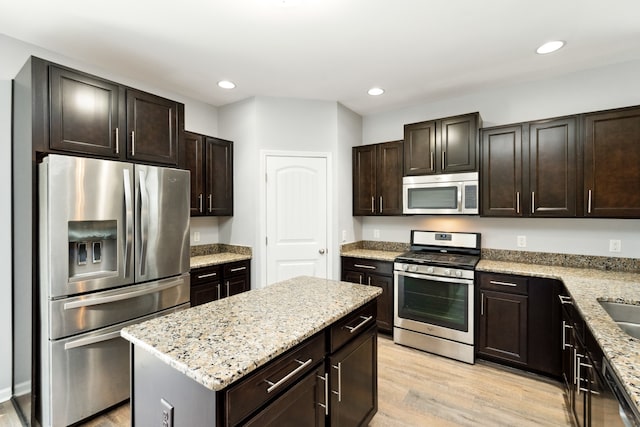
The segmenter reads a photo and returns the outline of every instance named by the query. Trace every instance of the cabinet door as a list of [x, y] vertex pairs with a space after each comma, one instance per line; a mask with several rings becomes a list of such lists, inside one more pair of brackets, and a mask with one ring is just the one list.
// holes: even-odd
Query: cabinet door
[[365, 280], [364, 277], [364, 273], [353, 271], [343, 270], [342, 275], [342, 280], [345, 281], [353, 283], [362, 284], [363, 284]]
[[224, 293], [226, 297], [238, 294], [249, 290], [248, 279], [243, 275], [241, 276], [233, 277], [225, 280], [225, 286]]
[[634, 108], [585, 115], [584, 169], [584, 203], [586, 216], [599, 217], [640, 218], [640, 192], [636, 190], [640, 185], [640, 108]]
[[527, 324], [528, 324], [528, 368], [551, 375], [557, 378], [562, 377], [562, 331], [561, 308], [558, 296], [563, 283], [553, 279], [529, 278], [530, 284], [528, 292], [529, 304]]
[[379, 329], [389, 333], [391, 333], [393, 329], [393, 306], [394, 302], [393, 293], [393, 277], [370, 274], [367, 281], [368, 285], [380, 287], [383, 292], [377, 299], [377, 322]]
[[202, 135], [186, 132], [185, 131], [183, 140], [185, 145], [186, 163], [186, 167], [190, 170], [191, 176], [191, 185], [190, 210], [191, 216], [204, 215], [204, 171], [205, 165], [204, 156], [205, 152], [203, 146], [203, 139]]
[[331, 390], [330, 425], [343, 427], [367, 425], [377, 410], [377, 337], [376, 328], [372, 327], [349, 343], [339, 351], [330, 356], [330, 384]]
[[522, 166], [523, 162], [522, 155], [522, 129], [520, 125], [482, 130], [482, 215], [487, 216], [500, 216], [519, 217], [523, 215], [524, 202], [521, 198], [523, 189], [522, 180]]
[[402, 201], [403, 150], [403, 141], [394, 141], [386, 143], [377, 144], [377, 162], [376, 179], [377, 201], [376, 211], [382, 215], [401, 215], [403, 210]]
[[572, 117], [549, 121], [529, 123], [529, 179], [530, 215], [537, 216], [572, 217], [576, 215], [577, 187], [577, 151], [576, 117]]
[[404, 126], [404, 176], [432, 174], [436, 172], [436, 121], [429, 121]]
[[484, 355], [522, 364], [527, 364], [527, 296], [491, 291], [481, 290], [480, 295], [480, 303], [481, 307], [480, 314], [478, 353]]
[[311, 372], [288, 390], [281, 396], [243, 425], [260, 427], [264, 426], [291, 427], [319, 427], [325, 425], [325, 409], [320, 405], [325, 405], [324, 399], [325, 395], [324, 391], [325, 383], [324, 369], [318, 369]]
[[51, 65], [49, 69], [50, 97], [50, 142], [49, 147], [54, 150], [61, 150], [76, 153], [90, 154], [118, 159], [125, 150], [125, 123], [124, 88], [116, 84], [91, 76], [56, 67]]
[[233, 142], [210, 137], [206, 137], [205, 141], [206, 159], [206, 193], [205, 208], [208, 215], [233, 216]]
[[219, 281], [214, 282], [206, 283], [196, 285], [192, 285], [190, 291], [190, 302], [192, 307], [214, 301], [219, 299], [221, 295], [221, 285]]
[[473, 172], [478, 170], [477, 158], [478, 156], [478, 148], [479, 118], [479, 114], [471, 114], [462, 116], [448, 118], [441, 120], [440, 133], [440, 143], [436, 155], [439, 170], [443, 173], [462, 172]]
[[376, 149], [374, 145], [366, 145], [362, 146], [354, 147], [352, 151], [352, 158], [353, 164], [352, 168], [353, 178], [353, 216], [371, 215], [375, 214], [376, 178]]
[[178, 159], [178, 104], [173, 101], [150, 94], [127, 88], [127, 119], [128, 159], [170, 165], [177, 165]]

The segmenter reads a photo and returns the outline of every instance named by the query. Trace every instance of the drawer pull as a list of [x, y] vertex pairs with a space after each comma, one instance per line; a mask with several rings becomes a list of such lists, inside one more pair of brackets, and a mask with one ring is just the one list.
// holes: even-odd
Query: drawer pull
[[370, 269], [375, 270], [376, 268], [375, 266], [360, 264], [354, 264], [354, 267], [361, 268]]
[[200, 279], [212, 277], [217, 276], [217, 273], [210, 273], [208, 274], [198, 275], [197, 278]]
[[324, 381], [324, 404], [322, 403], [317, 403], [320, 407], [324, 408], [325, 412], [325, 415], [328, 416], [329, 414], [329, 404], [328, 383], [328, 373], [325, 373], [324, 376], [319, 376], [318, 374], [317, 378], [323, 381]]
[[338, 396], [338, 402], [341, 402], [341, 395], [342, 397], [341, 388], [341, 376], [341, 363], [340, 361], [337, 365], [333, 365], [333, 368], [337, 370], [338, 372], [338, 391], [332, 390], [332, 393]]
[[361, 323], [354, 327], [348, 326], [346, 326], [344, 327], [350, 331], [350, 333], [354, 333], [357, 330], [363, 326], [373, 318], [373, 316], [367, 316], [369, 317], [361, 316], [359, 317], [362, 319], [363, 319]]
[[566, 296], [562, 295], [560, 295], [558, 296], [561, 303], [562, 304], [568, 304], [573, 305], [571, 297]]
[[235, 268], [230, 269], [231, 272], [234, 272], [246, 270], [247, 267], [245, 266], [241, 267]]
[[518, 285], [513, 283], [507, 282], [495, 281], [491, 280], [490, 283], [490, 284], [497, 285], [506, 286], [515, 287]]
[[267, 389], [267, 393], [271, 393], [274, 390], [279, 387], [306, 367], [307, 366], [312, 363], [312, 359], [310, 358], [305, 362], [299, 361], [298, 359], [294, 360], [301, 366], [299, 366], [284, 377], [275, 383], [272, 382], [266, 379], [264, 381], [271, 386]]

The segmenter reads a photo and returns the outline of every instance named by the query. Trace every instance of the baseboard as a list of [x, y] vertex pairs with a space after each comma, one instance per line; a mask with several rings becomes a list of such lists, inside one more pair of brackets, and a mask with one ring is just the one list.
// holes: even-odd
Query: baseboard
[[7, 388], [0, 389], [0, 403], [10, 400], [12, 396], [11, 387], [7, 387]]

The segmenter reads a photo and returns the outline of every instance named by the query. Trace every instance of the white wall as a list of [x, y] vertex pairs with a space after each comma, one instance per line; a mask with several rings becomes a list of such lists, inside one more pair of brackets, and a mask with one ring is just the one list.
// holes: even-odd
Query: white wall
[[11, 398], [12, 341], [12, 297], [12, 283], [11, 226], [11, 206], [9, 202], [11, 195], [11, 80], [0, 80], [0, 154], [0, 185], [2, 189], [3, 201], [0, 205], [0, 233], [3, 237], [0, 241], [0, 343], [2, 343], [2, 351], [0, 351], [0, 403]]
[[[363, 144], [392, 140], [403, 139], [403, 124], [477, 111], [481, 113], [485, 127], [511, 123], [640, 104], [640, 60], [566, 75], [558, 78], [502, 87], [471, 93], [466, 96], [424, 103], [409, 108], [363, 117]], [[367, 217], [363, 219], [362, 238], [366, 240], [399, 241], [408, 242], [410, 229], [422, 229], [479, 231], [483, 233], [482, 245], [489, 248], [517, 250], [516, 235], [526, 235], [528, 244], [524, 250], [578, 254], [640, 258], [640, 220], [570, 219], [504, 219], [469, 217], [436, 217], [420, 216], [383, 218]], [[621, 239], [623, 250], [619, 253], [608, 253], [609, 239]], [[380, 230], [380, 239], [373, 239], [374, 230]]]

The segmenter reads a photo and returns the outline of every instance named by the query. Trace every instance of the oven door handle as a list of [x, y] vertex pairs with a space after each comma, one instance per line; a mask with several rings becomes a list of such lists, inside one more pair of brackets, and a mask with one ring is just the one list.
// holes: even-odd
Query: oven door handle
[[446, 283], [459, 283], [464, 284], [472, 287], [474, 283], [473, 279], [467, 279], [455, 277], [444, 277], [422, 274], [409, 273], [402, 271], [395, 271], [396, 276], [402, 276], [414, 278], [419, 279], [428, 280]]

